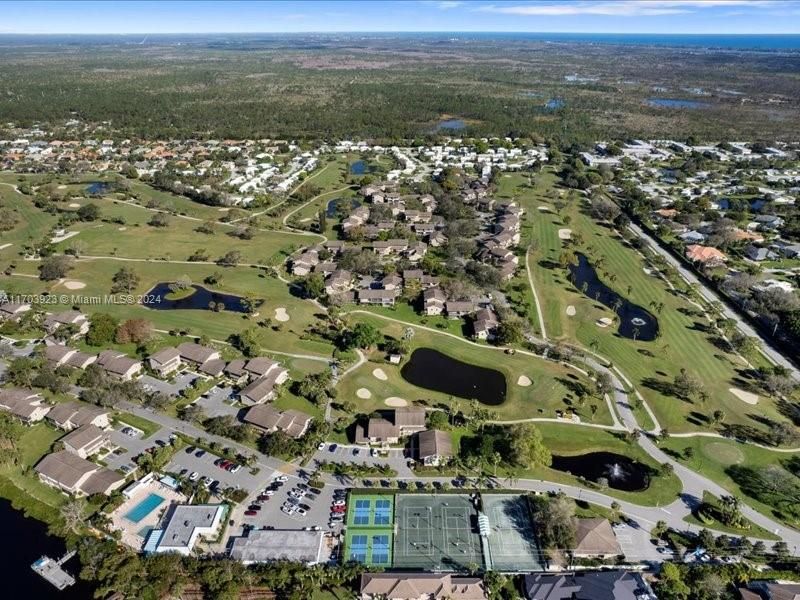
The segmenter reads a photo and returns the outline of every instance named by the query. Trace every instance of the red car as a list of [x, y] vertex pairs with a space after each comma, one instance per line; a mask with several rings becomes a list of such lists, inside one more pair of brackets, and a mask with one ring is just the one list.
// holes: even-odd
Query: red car
[[346, 511], [346, 507], [342, 506], [334, 506], [336, 507], [332, 507], [331, 511], [335, 513], [343, 513]]
[[245, 517], [246, 516], [257, 516], [258, 514], [258, 512], [254, 510], [248, 510], [244, 512]]

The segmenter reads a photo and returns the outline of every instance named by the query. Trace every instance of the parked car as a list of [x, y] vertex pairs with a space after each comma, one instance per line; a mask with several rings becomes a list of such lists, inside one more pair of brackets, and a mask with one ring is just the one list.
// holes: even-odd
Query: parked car
[[296, 511], [297, 514], [301, 516], [305, 516], [307, 513], [307, 511], [301, 507], [298, 507]]
[[318, 450], [323, 450], [325, 447], [325, 442], [320, 442], [317, 447]]
[[274, 478], [274, 481], [282, 483], [284, 483], [288, 481], [288, 477], [285, 475], [281, 475]]
[[329, 452], [333, 453], [334, 452], [335, 452], [338, 447], [338, 445], [334, 443], [328, 447]]
[[275, 492], [274, 490], [267, 488], [263, 493], [264, 496], [271, 497]]
[[355, 456], [359, 455], [360, 453], [360, 449], [358, 448], [354, 448], [352, 451], [352, 455]]
[[195, 457], [199, 458], [203, 457], [206, 453], [206, 451], [201, 449], [195, 453]]
[[310, 488], [308, 491], [314, 495], [319, 495], [321, 492], [321, 490], [317, 488]]
[[241, 465], [236, 463], [230, 471], [231, 473], [235, 473], [239, 471], [241, 469]]
[[248, 506], [248, 510], [260, 511], [262, 507], [260, 504], [252, 504]]
[[344, 506], [346, 505], [346, 501], [344, 500], [334, 500], [332, 504], [334, 506]]
[[185, 453], [188, 454], [192, 454], [197, 448], [194, 446], [190, 446], [185, 449]]
[[248, 510], [244, 512], [245, 517], [246, 516], [257, 516], [259, 513], [257, 511], [253, 510]]
[[257, 499], [260, 502], [264, 502], [269, 500], [270, 498], [271, 497], [263, 494], [262, 494], [258, 496]]
[[130, 427], [124, 427], [121, 431], [122, 431], [122, 433], [130, 437], [136, 437], [138, 432], [134, 429]]
[[198, 480], [200, 476], [201, 475], [197, 472], [192, 472], [189, 476], [189, 480], [193, 482]]

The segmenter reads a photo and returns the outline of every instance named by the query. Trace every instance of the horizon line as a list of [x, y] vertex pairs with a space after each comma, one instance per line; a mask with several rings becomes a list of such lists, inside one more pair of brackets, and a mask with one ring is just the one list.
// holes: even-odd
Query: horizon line
[[636, 31], [632, 32], [580, 31], [544, 31], [464, 30], [341, 30], [335, 31], [309, 30], [307, 31], [232, 31], [174, 32], [77, 32], [0, 32], [0, 37], [13, 36], [136, 36], [144, 35], [153, 36], [191, 36], [214, 35], [284, 35], [288, 36], [303, 35], [378, 34], [521, 34], [546, 35], [559, 34], [625, 36], [647, 35], [654, 36], [692, 36], [696, 37], [707, 36], [763, 37], [770, 36], [795, 36], [800, 37], [800, 32], [775, 32], [753, 33], [727, 32], [674, 32]]

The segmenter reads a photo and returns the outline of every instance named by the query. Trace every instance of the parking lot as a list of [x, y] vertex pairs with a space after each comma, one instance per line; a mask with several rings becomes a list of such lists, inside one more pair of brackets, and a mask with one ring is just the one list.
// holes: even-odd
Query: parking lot
[[224, 488], [231, 487], [240, 488], [250, 493], [264, 486], [271, 479], [272, 471], [262, 469], [257, 475], [252, 475], [249, 467], [243, 466], [235, 473], [226, 470], [213, 463], [220, 457], [209, 452], [204, 452], [201, 456], [197, 456], [199, 449], [187, 454], [186, 449], [180, 449], [166, 466], [165, 470], [172, 473], [179, 474], [185, 469], [184, 475], [187, 476], [193, 472], [198, 473], [200, 477], [206, 476], [213, 481], [219, 481], [219, 487]]
[[659, 563], [673, 558], [673, 552], [668, 548], [664, 547], [661, 553], [658, 548], [651, 540], [651, 536], [647, 528], [625, 524], [618, 524], [613, 527], [615, 533], [626, 560], [633, 563], [639, 562], [654, 563]]
[[306, 515], [295, 514], [291, 515], [281, 510], [281, 506], [289, 500], [291, 490], [295, 489], [300, 480], [295, 477], [289, 477], [287, 482], [277, 489], [269, 500], [261, 502], [262, 508], [255, 516], [241, 516], [241, 523], [255, 528], [272, 527], [276, 529], [296, 529], [306, 527], [319, 527], [324, 531], [331, 530], [337, 533], [342, 529], [342, 523], [337, 524], [332, 530], [329, 526], [330, 516], [334, 493], [336, 489], [345, 490], [342, 486], [325, 485], [318, 495], [309, 492], [299, 500], [299, 505], [305, 507]]
[[229, 403], [233, 393], [233, 388], [229, 386], [215, 386], [202, 396], [196, 400], [195, 404], [203, 408], [205, 415], [209, 417], [213, 417], [229, 415], [236, 417], [241, 409], [234, 406]]
[[404, 450], [399, 448], [393, 448], [383, 452], [378, 456], [372, 456], [370, 450], [362, 446], [333, 444], [327, 444], [322, 450], [318, 450], [313, 456], [309, 464], [310, 468], [321, 462], [339, 462], [369, 465], [388, 465], [395, 469], [400, 477], [410, 477], [414, 473], [406, 466], [409, 459], [404, 456]]
[[141, 376], [138, 381], [143, 387], [149, 391], [158, 391], [171, 396], [179, 396], [183, 390], [189, 387], [200, 375], [190, 372], [182, 372], [175, 376], [172, 381], [166, 381], [147, 375]]
[[109, 432], [109, 437], [112, 443], [124, 451], [118, 454], [110, 454], [104, 459], [108, 466], [111, 470], [122, 468], [126, 466], [131, 467], [135, 466], [133, 458], [153, 445], [157, 439], [167, 441], [171, 432], [167, 428], [162, 428], [150, 437], [146, 439], [142, 439], [141, 433], [134, 436], [127, 435], [121, 431], [128, 426], [121, 422], [115, 429]]

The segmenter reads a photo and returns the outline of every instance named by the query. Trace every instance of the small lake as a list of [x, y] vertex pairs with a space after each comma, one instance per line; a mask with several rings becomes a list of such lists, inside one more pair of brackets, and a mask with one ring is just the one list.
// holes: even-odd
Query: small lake
[[107, 182], [101, 182], [92, 182], [87, 185], [85, 189], [86, 193], [92, 195], [102, 195], [108, 193], [112, 190], [112, 184]]
[[584, 255], [579, 252], [576, 256], [578, 260], [578, 265], [570, 265], [571, 280], [575, 287], [588, 297], [616, 311], [619, 322], [618, 332], [622, 337], [644, 341], [651, 341], [656, 339], [659, 327], [656, 317], [640, 306], [632, 303], [604, 284], [597, 275], [595, 270]]
[[664, 108], [687, 109], [700, 109], [707, 108], [711, 105], [709, 103], [696, 100], [686, 99], [656, 98], [649, 98], [647, 102], [650, 106]]
[[405, 381], [419, 387], [467, 399], [475, 399], [483, 404], [494, 406], [502, 404], [506, 396], [506, 380], [504, 374], [499, 371], [463, 362], [429, 348], [417, 348], [401, 370], [401, 375]]
[[435, 128], [436, 131], [450, 130], [457, 131], [466, 129], [467, 125], [463, 119], [458, 119], [454, 118], [452, 119], [446, 119], [438, 122]]
[[[14, 509], [6, 499], [0, 499], [0, 527], [6, 543], [0, 545], [0, 574], [3, 580], [3, 597], [60, 600], [86, 600], [93, 597], [92, 586], [77, 579], [76, 584], [60, 591], [31, 570], [30, 565], [44, 555], [59, 559], [66, 550], [64, 541], [47, 533], [47, 527], [44, 523], [27, 517], [20, 511]], [[76, 580], [81, 566], [76, 557], [66, 563], [65, 568]]]
[[609, 452], [595, 452], [572, 456], [553, 456], [551, 468], [577, 476], [595, 482], [602, 478], [606, 479], [610, 488], [626, 491], [640, 491], [646, 489], [649, 485], [651, 468], [625, 456]]
[[350, 199], [348, 205], [348, 199], [339, 199], [333, 199], [328, 202], [326, 206], [326, 216], [329, 218], [337, 217], [338, 207], [341, 202], [346, 208], [348, 214], [354, 209], [362, 204], [354, 198]]
[[362, 175], [370, 173], [374, 171], [374, 169], [367, 161], [363, 160], [357, 160], [349, 165], [349, 172], [354, 175]]
[[549, 110], [555, 110], [561, 108], [565, 106], [565, 101], [560, 98], [551, 98], [545, 103], [545, 107]]
[[146, 307], [157, 310], [174, 310], [179, 309], [210, 310], [209, 306], [211, 302], [218, 304], [222, 303], [225, 311], [245, 313], [247, 312], [242, 302], [242, 297], [213, 291], [199, 285], [192, 285], [195, 292], [185, 297], [177, 299], [170, 299], [166, 296], [171, 295], [170, 283], [163, 282], [157, 284], [146, 294], [148, 301], [143, 303]]

